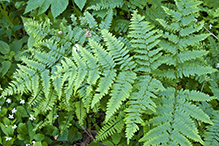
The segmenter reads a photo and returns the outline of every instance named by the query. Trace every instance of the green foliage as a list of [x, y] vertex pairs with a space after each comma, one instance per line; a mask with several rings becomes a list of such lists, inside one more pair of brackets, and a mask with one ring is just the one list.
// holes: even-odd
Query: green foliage
[[[1, 76], [10, 78], [11, 82], [2, 82], [1, 101], [0, 120], [1, 134], [0, 143], [7, 145], [19, 145], [32, 144], [36, 141], [35, 145], [47, 145], [54, 143], [65, 145], [72, 145], [83, 139], [90, 137], [93, 141], [87, 140], [86, 144], [95, 145], [101, 144], [122, 146], [127, 145], [181, 145], [218, 145], [218, 102], [219, 96], [218, 87], [219, 76], [217, 71], [218, 65], [218, 43], [216, 39], [218, 22], [209, 19], [211, 18], [218, 19], [217, 8], [211, 8], [207, 1], [185, 0], [166, 1], [162, 0], [132, 0], [128, 1], [122, 0], [84, 1], [63, 1], [29, 0], [26, 4], [23, 0], [20, 4], [26, 7], [23, 19], [25, 31], [29, 36], [27, 44], [23, 47], [28, 37], [16, 39], [16, 35], [4, 34], [4, 39], [0, 42]], [[2, 9], [1, 21], [5, 23], [4, 27], [12, 29], [15, 24], [10, 22], [10, 13], [5, 9], [10, 2], [2, 2]], [[215, 26], [212, 30], [216, 37], [210, 37], [211, 33], [204, 31], [205, 23], [202, 18]], [[16, 71], [10, 69], [13, 63], [18, 67]], [[205, 12], [210, 16], [203, 18]], [[10, 41], [13, 37], [16, 41]], [[21, 56], [21, 48], [24, 49]]]
[[54, 18], [61, 14], [67, 7], [69, 3], [69, 0], [36, 0], [38, 1], [33, 0], [29, 0], [27, 3], [27, 6], [25, 10], [25, 13], [27, 13], [39, 7], [38, 13], [41, 14], [47, 11], [47, 10], [50, 6], [51, 4], [51, 11], [53, 15]]
[[212, 123], [213, 121], [214, 125], [207, 126], [207, 130], [205, 132], [204, 137], [205, 141], [204, 145], [208, 146], [213, 145], [217, 145], [219, 141], [218, 140], [219, 133], [218, 132], [218, 120], [219, 116], [218, 115], [218, 111], [215, 111], [212, 113], [213, 115]]

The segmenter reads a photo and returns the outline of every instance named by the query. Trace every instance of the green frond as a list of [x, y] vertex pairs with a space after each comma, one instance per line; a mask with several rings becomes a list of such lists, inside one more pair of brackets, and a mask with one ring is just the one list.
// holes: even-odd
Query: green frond
[[35, 70], [38, 70], [39, 72], [43, 71], [46, 67], [47, 66], [43, 64], [36, 61], [34, 61], [28, 58], [24, 57], [23, 56], [22, 60], [26, 65]]
[[48, 54], [44, 52], [42, 52], [34, 51], [34, 55], [37, 60], [45, 64], [49, 67], [50, 67], [55, 64], [55, 63], [57, 60], [55, 57], [48, 53]]
[[31, 78], [32, 82], [32, 88], [34, 96], [36, 96], [38, 92], [39, 87], [38, 89], [39, 85], [39, 76], [37, 75], [35, 75]]
[[89, 70], [87, 82], [91, 85], [95, 84], [97, 80], [100, 76], [98, 75], [100, 74], [97, 63], [98, 61], [96, 57], [95, 57], [90, 53], [82, 47], [79, 47], [79, 49], [84, 60], [86, 60], [86, 64], [87, 64], [90, 71]]
[[161, 27], [157, 21], [156, 20], [156, 19], [169, 18], [166, 16], [168, 16], [165, 12], [163, 8], [161, 6], [165, 4], [161, 2], [164, 0], [151, 0], [151, 1], [147, 3], [151, 4], [150, 8], [147, 4], [146, 7], [147, 11], [143, 11], [143, 13], [145, 17], [146, 21], [150, 22], [155, 26], [159, 28]]
[[97, 23], [93, 16], [92, 16], [87, 10], [84, 14], [86, 20], [89, 25], [90, 28], [96, 28], [97, 27]]
[[113, 87], [111, 94], [110, 92], [111, 97], [108, 103], [107, 103], [106, 120], [107, 122], [113, 114], [121, 107], [122, 101], [124, 101], [130, 97], [130, 93], [132, 88], [132, 82], [133, 84], [136, 77], [136, 73], [135, 73], [131, 71], [122, 71], [124, 72], [120, 72], [116, 79], [115, 84], [114, 82], [112, 89]]
[[165, 62], [164, 60], [161, 60], [158, 58], [162, 56], [161, 49], [162, 48], [156, 48], [159, 42], [158, 38], [161, 36], [157, 34], [157, 30], [152, 30], [154, 27], [147, 22], [142, 20], [145, 18], [137, 14], [137, 11], [135, 11], [131, 20], [130, 30], [131, 30], [128, 36], [131, 40], [132, 47], [136, 49], [133, 50], [135, 53], [134, 57], [138, 66], [135, 70], [137, 71], [150, 72], [153, 70], [157, 69], [161, 64]]
[[32, 95], [28, 102], [28, 104], [32, 106], [35, 105], [39, 104], [39, 102], [43, 100], [43, 96], [42, 91], [40, 91], [37, 96], [34, 96]]
[[102, 46], [98, 44], [98, 43], [91, 39], [89, 39], [89, 43], [91, 47], [95, 53], [96, 57], [97, 57], [100, 64], [104, 69], [111, 69], [115, 67], [115, 63], [111, 55], [107, 54], [109, 53], [105, 51]]
[[154, 112], [156, 112], [156, 105], [152, 99], [153, 98], [157, 98], [158, 91], [160, 91], [165, 90], [165, 89], [160, 81], [147, 75], [148, 76], [142, 76], [138, 77], [133, 90], [136, 92], [132, 92], [130, 96], [130, 100], [126, 103], [130, 106], [124, 111], [128, 113], [127, 114], [125, 118], [126, 128], [126, 134], [128, 145], [129, 143], [129, 141], [133, 136], [136, 131], [140, 129], [139, 128], [137, 124], [139, 124], [143, 123], [143, 120], [141, 118], [142, 114], [148, 109]]
[[214, 146], [219, 145], [219, 129], [218, 131], [219, 127], [219, 114], [218, 110], [215, 110], [213, 113], [212, 122], [213, 120], [214, 125], [211, 125], [207, 126], [207, 129], [204, 134], [204, 140], [205, 138], [204, 145], [207, 146]]
[[57, 99], [57, 97], [55, 93], [53, 92], [49, 92], [49, 93], [48, 97], [45, 98], [41, 98], [43, 99], [39, 102], [40, 104], [38, 109], [40, 109], [42, 113], [46, 113], [48, 111], [52, 110], [52, 109], [54, 106]]
[[75, 102], [75, 106], [76, 110], [75, 108], [76, 115], [79, 120], [79, 124], [82, 125], [83, 125], [83, 122], [85, 121], [83, 121], [86, 115], [86, 113], [84, 107], [84, 103], [81, 101], [77, 101], [79, 102]]
[[203, 28], [204, 24], [204, 22], [199, 22], [201, 23], [197, 26], [193, 27], [192, 25], [187, 27], [187, 25], [185, 28], [181, 28], [180, 32], [180, 36], [185, 37], [183, 36], [187, 36], [195, 32], [199, 31]]
[[91, 108], [93, 108], [95, 104], [101, 100], [103, 96], [107, 94], [108, 93], [110, 88], [114, 82], [116, 75], [116, 71], [114, 70], [103, 70], [105, 71], [101, 74], [105, 77], [101, 77], [99, 82], [98, 87], [95, 91], [100, 93], [96, 93], [93, 98], [91, 105]]
[[50, 78], [49, 73], [50, 73], [48, 69], [44, 70], [41, 74], [41, 78], [43, 87], [43, 92], [44, 90], [45, 97], [49, 97], [48, 96], [50, 92], [50, 84], [51, 86], [50, 82]]
[[192, 45], [205, 39], [209, 36], [211, 35], [209, 34], [202, 34], [198, 35], [194, 35], [196, 36], [191, 35], [187, 37], [180, 39], [179, 44], [180, 47], [182, 48], [186, 47], [190, 45]]
[[118, 114], [120, 115], [116, 118], [112, 118], [104, 125], [100, 131], [98, 131], [98, 135], [96, 137], [97, 140], [103, 140], [107, 138], [107, 137], [112, 135], [117, 132], [118, 133], [120, 133], [124, 126], [123, 116], [122, 118], [121, 114]]
[[163, 50], [164, 50], [168, 53], [172, 53], [174, 56], [178, 51], [178, 50], [177, 46], [171, 43], [172, 42], [160, 41], [159, 45], [161, 46]]
[[76, 92], [80, 85], [83, 81], [85, 78], [87, 74], [86, 68], [87, 68], [85, 63], [74, 50], [72, 52], [74, 60], [76, 63], [79, 69], [77, 75], [77, 76], [74, 82], [75, 92]]
[[123, 19], [117, 19], [119, 20], [114, 20], [112, 24], [112, 27], [116, 35], [117, 34], [122, 33], [126, 33], [128, 30], [130, 21]]
[[141, 9], [145, 9], [143, 8], [147, 5], [147, 1], [143, 0], [130, 0], [129, 2], [131, 3], [127, 5], [131, 5], [131, 7], [135, 6], [140, 8]]
[[112, 22], [113, 15], [113, 11], [111, 8], [107, 13], [109, 14], [106, 16], [104, 22], [103, 20], [99, 26], [101, 31], [103, 29], [109, 30]]
[[136, 65], [134, 61], [132, 61], [132, 57], [129, 57], [131, 56], [127, 53], [129, 52], [122, 42], [118, 41], [113, 35], [106, 30], [102, 30], [102, 35], [107, 46], [107, 50], [108, 50], [110, 55], [112, 56], [114, 61], [115, 61], [117, 65], [121, 65], [120, 68], [121, 69], [125, 70], [129, 69], [130, 70], [136, 66], [134, 65]]
[[54, 78], [53, 80], [53, 84], [54, 88], [58, 95], [58, 98], [61, 99], [62, 91], [62, 85], [64, 84], [61, 84], [62, 80], [61, 78]]
[[173, 16], [171, 17], [175, 17], [176, 20], [180, 20], [182, 16], [182, 14], [180, 12], [174, 11], [164, 6], [162, 6], [162, 7], [167, 14]]
[[96, 10], [109, 9], [113, 9], [117, 7], [122, 7], [124, 3], [123, 0], [105, 0], [101, 1], [102, 2], [95, 4], [97, 5], [93, 5], [87, 8], [88, 9]]
[[197, 101], [209, 101], [215, 99], [215, 98], [214, 96], [210, 96], [204, 93], [198, 91], [192, 90], [193, 91], [186, 90], [182, 91], [184, 90], [180, 90], [180, 92], [179, 92], [181, 97], [182, 97], [188, 100]]
[[[163, 95], [162, 98], [157, 99], [157, 106], [156, 110], [155, 117], [149, 120], [149, 122], [145, 124], [150, 124], [154, 126], [149, 132], [145, 134], [143, 138], [140, 139], [140, 141], [145, 141], [144, 146], [152, 144], [156, 144], [169, 145], [171, 143], [175, 145], [186, 145], [184, 146], [190, 145], [192, 146], [190, 139], [194, 140], [196, 142], [200, 142], [201, 144], [205, 144], [201, 138], [198, 134], [198, 130], [195, 124], [194, 119], [202, 121], [211, 124], [213, 124], [209, 117], [198, 107], [192, 103], [186, 100], [189, 98], [185, 96], [182, 91], [177, 91], [176, 89], [172, 88], [168, 88], [164, 91], [160, 91], [160, 95]], [[191, 94], [187, 96], [194, 96], [194, 94]], [[184, 91], [187, 92], [188, 94], [188, 91]], [[206, 101], [208, 100], [207, 98]]]
[[41, 41], [43, 39], [48, 35], [50, 34], [50, 29], [51, 31], [50, 26], [51, 26], [50, 21], [48, 18], [47, 21], [41, 22], [40, 23], [36, 21], [31, 19], [23, 18], [25, 21], [24, 20], [24, 25], [25, 29], [30, 36], [31, 34], [34, 39], [35, 37], [35, 42]]
[[208, 53], [208, 51], [202, 50], [193, 50], [193, 51], [179, 52], [181, 53], [177, 54], [179, 61], [180, 62], [182, 63], [186, 61], [198, 58], [201, 56], [209, 54]]
[[65, 120], [62, 121], [62, 124], [61, 122], [59, 126], [60, 130], [60, 134], [62, 135], [66, 129], [68, 129], [72, 124], [72, 122], [74, 114], [73, 112], [67, 112], [64, 116]]
[[177, 77], [182, 78], [183, 76], [183, 75], [187, 77], [191, 76], [189, 75], [193, 76], [197, 75], [201, 75], [209, 73], [212, 73], [216, 71], [216, 70], [211, 67], [208, 67], [195, 64], [186, 62], [187, 63], [181, 64], [177, 67]]

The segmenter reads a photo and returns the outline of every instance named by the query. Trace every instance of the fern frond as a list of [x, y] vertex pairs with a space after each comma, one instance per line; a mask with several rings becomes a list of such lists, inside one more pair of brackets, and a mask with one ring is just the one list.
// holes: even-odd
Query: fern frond
[[159, 42], [158, 38], [161, 36], [157, 34], [157, 30], [152, 30], [154, 27], [147, 22], [142, 20], [145, 18], [137, 14], [137, 11], [135, 11], [131, 20], [130, 30], [131, 30], [128, 36], [131, 38], [132, 47], [136, 49], [133, 50], [135, 53], [134, 57], [138, 66], [135, 70], [138, 71], [146, 72], [150, 72], [153, 70], [157, 69], [161, 64], [165, 62], [165, 60], [160, 60], [159, 57], [163, 54], [159, 51], [161, 51], [161, 48], [157, 48], [154, 46], [157, 46]]
[[116, 71], [114, 70], [106, 70], [101, 74], [105, 76], [103, 77], [101, 77], [100, 80], [98, 87], [95, 91], [100, 93], [96, 93], [93, 98], [91, 105], [91, 108], [93, 108], [95, 104], [101, 100], [103, 96], [107, 94], [109, 90], [109, 89], [112, 85], [115, 79], [116, 75]]
[[26, 19], [25, 17], [25, 21], [24, 25], [25, 29], [29, 35], [33, 35], [32, 36], [35, 40], [35, 42], [41, 41], [43, 39], [48, 35], [50, 34], [50, 28], [51, 24], [49, 19], [46, 20], [48, 21], [40, 22], [40, 23], [31, 19]]
[[71, 126], [72, 124], [73, 116], [74, 116], [73, 112], [67, 112], [66, 114], [65, 112], [64, 118], [66, 119], [62, 121], [62, 124], [61, 122], [59, 126], [60, 130], [60, 134], [63, 134], [65, 130]]
[[122, 19], [118, 19], [118, 20], [113, 21], [112, 27], [116, 34], [122, 33], [126, 33], [128, 30], [130, 21]]
[[113, 87], [112, 91], [110, 95], [112, 96], [107, 104], [106, 119], [107, 122], [113, 114], [119, 109], [122, 103], [122, 101], [124, 101], [128, 98], [130, 97], [130, 92], [132, 88], [132, 85], [130, 84], [134, 83], [134, 81], [136, 77], [136, 73], [135, 73], [131, 71], [122, 71], [124, 72], [120, 72], [116, 79], [116, 81]]
[[[198, 60], [202, 60], [202, 56], [206, 55], [208, 52], [204, 50], [199, 50], [193, 45], [202, 41], [207, 38], [211, 34], [196, 34], [197, 31], [201, 30], [203, 23], [200, 23], [200, 26], [193, 26], [196, 19], [196, 13], [199, 9], [198, 6], [201, 2], [187, 1], [189, 2], [175, 0], [177, 8], [175, 9], [168, 8], [163, 6], [164, 11], [171, 17], [173, 16], [171, 22], [160, 18], [156, 20], [166, 29], [164, 32], [161, 32], [163, 38], [159, 44], [161, 46], [162, 50], [166, 51], [167, 55], [162, 59], [167, 59], [166, 64], [171, 67], [163, 69], [164, 75], [159, 75], [160, 71], [155, 71], [156, 75], [165, 77], [174, 79], [175, 78], [183, 78], [183, 76], [188, 77], [190, 76], [201, 75], [215, 72], [216, 70], [203, 64], [199, 65]], [[183, 7], [187, 5], [190, 7]], [[179, 37], [179, 33], [180, 35], [182, 37]]]
[[205, 133], [204, 134], [204, 145], [207, 146], [219, 145], [219, 129], [218, 131], [219, 127], [219, 113], [216, 109], [213, 113], [212, 122], [213, 120], [214, 125], [211, 125], [207, 126], [207, 129]]
[[107, 138], [107, 137], [112, 135], [117, 132], [118, 133], [120, 133], [124, 126], [124, 123], [122, 114], [120, 113], [118, 117], [116, 118], [111, 118], [102, 128], [98, 133], [98, 136], [95, 138], [98, 140], [103, 140]]
[[192, 51], [181, 52], [178, 54], [179, 62], [181, 62], [182, 63], [186, 61], [198, 58], [201, 56], [209, 54], [208, 53], [208, 51], [202, 50], [194, 50]]
[[[167, 90], [165, 91], [161, 91], [159, 95], [163, 95], [163, 97], [159, 99], [156, 110], [155, 117], [149, 120], [148, 124], [153, 124], [151, 125], [156, 126], [148, 132], [144, 136], [140, 141], [145, 141], [144, 146], [152, 144], [160, 144], [167, 145], [171, 144], [178, 145], [192, 145], [192, 144], [189, 139], [191, 139], [202, 144], [204, 144], [203, 140], [201, 138], [198, 134], [198, 130], [193, 120], [193, 118], [210, 124], [213, 124], [209, 117], [198, 107], [190, 102], [185, 96], [182, 91], [178, 91], [173, 88], [167, 88]], [[206, 96], [206, 101], [211, 99], [212, 98]], [[194, 96], [193, 94], [191, 95], [187, 95], [190, 96]]]
[[130, 106], [124, 111], [128, 113], [127, 114], [125, 118], [126, 128], [126, 132], [127, 142], [129, 145], [129, 141], [133, 136], [136, 131], [140, 129], [139, 128], [137, 124], [139, 124], [143, 123], [143, 121], [141, 117], [144, 112], [149, 109], [150, 110], [154, 112], [156, 112], [156, 105], [152, 99], [153, 98], [157, 98], [158, 91], [160, 91], [165, 90], [165, 89], [160, 81], [147, 75], [148, 76], [142, 76], [138, 77], [133, 90], [136, 92], [132, 92], [130, 96], [130, 100], [126, 103]]
[[85, 108], [84, 110], [84, 105], [82, 101], [77, 101], [79, 102], [75, 102], [75, 106], [76, 110], [75, 110], [77, 118], [79, 119], [79, 124], [82, 125], [83, 125], [83, 121], [86, 115]]
[[181, 64], [177, 67], [177, 77], [182, 78], [183, 76], [181, 75], [187, 76], [185, 77], [189, 77], [190, 75], [194, 76], [197, 75], [201, 75], [209, 73], [212, 73], [216, 71], [216, 70], [211, 67], [208, 67], [195, 64], [186, 62], [187, 63]]
[[40, 104], [38, 108], [40, 109], [42, 113], [46, 113], [48, 111], [52, 110], [52, 109], [54, 106], [57, 99], [57, 95], [53, 92], [49, 92], [49, 93], [48, 97], [44, 98], [42, 98], [44, 99], [40, 101]]
[[97, 23], [93, 16], [88, 12], [86, 11], [84, 14], [86, 20], [89, 25], [90, 28], [96, 28], [97, 27]]
[[99, 26], [101, 31], [102, 30], [104, 29], [109, 30], [112, 22], [113, 15], [113, 11], [111, 8], [107, 13], [109, 14], [106, 16], [104, 22], [103, 20]]
[[115, 64], [121, 65], [120, 68], [121, 69], [125, 70], [129, 69], [129, 70], [133, 69], [136, 65], [134, 61], [132, 61], [132, 57], [130, 57], [129, 53], [128, 55], [128, 51], [122, 42], [118, 41], [111, 33], [107, 32], [107, 30], [103, 30], [101, 31], [105, 42], [106, 42], [107, 48], [107, 49], [109, 52], [109, 53], [113, 58], [113, 60], [117, 63]]
[[88, 9], [96, 10], [109, 9], [113, 9], [117, 7], [122, 7], [124, 3], [123, 0], [103, 0], [102, 2], [98, 3], [95, 5], [93, 5], [87, 8]]

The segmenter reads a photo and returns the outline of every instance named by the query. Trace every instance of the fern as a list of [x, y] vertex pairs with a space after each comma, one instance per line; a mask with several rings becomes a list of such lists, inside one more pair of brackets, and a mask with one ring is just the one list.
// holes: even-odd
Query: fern
[[108, 9], [112, 9], [118, 7], [122, 7], [123, 3], [124, 4], [123, 0], [103, 0], [102, 2], [98, 3], [95, 5], [93, 5], [87, 8], [89, 10], [90, 9], [95, 10]]
[[105, 127], [101, 127], [103, 128], [98, 132], [97, 140], [102, 140], [109, 136], [110, 136], [117, 132], [118, 133], [120, 133], [122, 130], [124, 126], [124, 123], [122, 118], [123, 118], [124, 113], [121, 112], [117, 118], [110, 118], [112, 119], [103, 126]]
[[86, 113], [84, 107], [83, 102], [79, 101], [77, 102], [75, 102], [76, 113], [76, 117], [77, 116], [79, 120], [79, 124], [82, 125], [83, 125], [83, 120], [86, 115]]
[[[131, 145], [131, 141], [137, 131], [141, 138], [138, 142], [144, 142], [144, 146], [151, 145], [192, 145], [193, 143], [208, 144], [218, 143], [215, 129], [218, 115], [216, 112], [211, 116], [208, 101], [216, 99], [211, 93], [217, 96], [218, 81], [218, 75], [215, 69], [207, 64], [209, 52], [215, 51], [217, 47], [216, 43], [209, 38], [211, 50], [204, 48], [202, 43], [209, 35], [200, 32], [205, 23], [193, 24], [197, 21], [195, 17], [199, 9], [200, 1], [176, 0], [170, 3], [161, 0], [151, 1], [135, 1], [112, 0], [108, 1], [95, 2], [86, 9], [95, 11], [106, 9], [107, 14], [96, 20], [94, 13], [86, 11], [78, 18], [72, 15], [73, 24], [69, 24], [64, 20], [58, 20], [42, 22], [30, 19], [25, 19], [25, 28], [30, 36], [29, 41], [29, 56], [22, 57], [22, 61], [14, 75], [14, 79], [3, 92], [1, 97], [16, 94], [31, 94], [29, 104], [34, 108], [35, 116], [42, 114], [46, 116], [44, 121], [39, 121], [34, 130], [53, 124], [57, 117], [54, 116], [58, 110], [63, 111], [61, 117], [63, 122], [58, 121], [61, 134], [65, 133], [67, 128], [71, 127], [75, 114], [81, 126], [85, 123], [85, 117], [92, 112], [105, 112], [104, 118], [104, 125], [98, 133], [97, 140], [104, 140], [115, 133], [124, 134], [127, 139], [127, 143]], [[129, 16], [122, 18], [114, 17], [115, 12], [111, 9], [118, 7], [123, 11], [134, 8], [140, 8], [139, 12], [134, 10], [130, 21]], [[209, 124], [202, 140], [202, 131], [205, 124]], [[116, 36], [124, 34], [122, 38]], [[207, 56], [207, 62], [203, 59]], [[156, 21], [151, 21], [156, 17]]]
[[[189, 138], [197, 142], [204, 143], [200, 136], [198, 135], [198, 131], [194, 122], [192, 118], [206, 123], [213, 124], [208, 116], [199, 108], [189, 101], [195, 97], [193, 92], [182, 91], [177, 91], [173, 88], [167, 88], [167, 90], [161, 92], [162, 97], [157, 102], [157, 109], [155, 114], [157, 116], [149, 120], [146, 124], [151, 124], [155, 127], [146, 134], [144, 136], [140, 141], [145, 141], [144, 145], [157, 144], [169, 145], [173, 144], [186, 145], [193, 145], [187, 138]], [[195, 99], [201, 101], [207, 101], [212, 99], [212, 97], [197, 92], [194, 94], [200, 94], [205, 97], [202, 99]]]
[[204, 144], [205, 146], [218, 145], [219, 143], [219, 139], [218, 141], [219, 135], [218, 126], [219, 122], [218, 124], [219, 118], [218, 120], [219, 116], [218, 111], [214, 111], [213, 113], [213, 117], [212, 121], [214, 124], [215, 125], [211, 125], [207, 126], [207, 129], [204, 134], [205, 143]]

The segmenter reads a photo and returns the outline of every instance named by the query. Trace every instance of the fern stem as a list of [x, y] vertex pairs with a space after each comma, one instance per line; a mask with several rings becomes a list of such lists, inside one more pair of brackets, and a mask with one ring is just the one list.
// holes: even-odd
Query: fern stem
[[[205, 30], [206, 30], [210, 33], [218, 40], [219, 40], [219, 38], [210, 31], [204, 26], [203, 26]], [[197, 22], [199, 24], [200, 24], [197, 19], [196, 22], [194, 24]]]
[[93, 140], [103, 145], [107, 146], [107, 145], [98, 141], [90, 134], [89, 134], [83, 126], [81, 126], [83, 130], [87, 133], [88, 136], [92, 138], [92, 140]]

